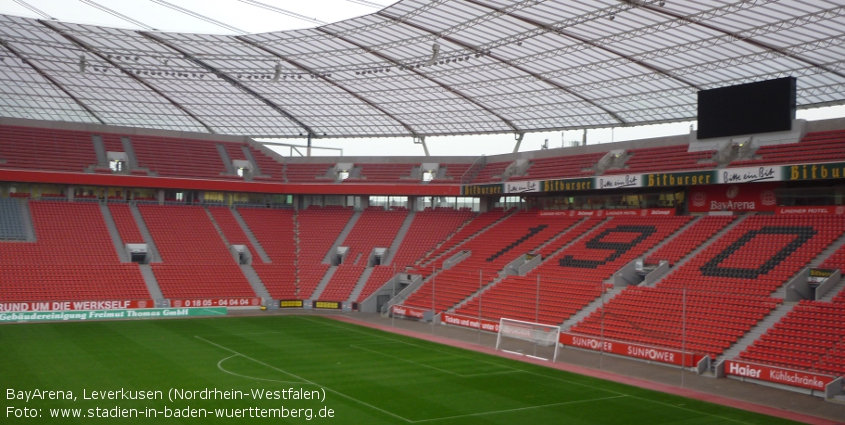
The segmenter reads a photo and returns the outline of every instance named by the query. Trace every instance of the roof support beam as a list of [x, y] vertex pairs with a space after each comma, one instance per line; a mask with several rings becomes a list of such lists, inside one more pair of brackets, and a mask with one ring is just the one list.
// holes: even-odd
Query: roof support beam
[[698, 20], [691, 19], [683, 15], [671, 11], [664, 8], [655, 8], [654, 6], [646, 4], [640, 4], [630, 0], [618, 0], [624, 3], [628, 3], [657, 14], [665, 15], [677, 20], [687, 22], [694, 25], [700, 26], [719, 33], [730, 36], [738, 41], [746, 43], [761, 49], [774, 52], [781, 55], [804, 63], [811, 66], [825, 71], [845, 79], [845, 73], [842, 72], [796, 54], [792, 54], [785, 50], [761, 41], [755, 40], [749, 37], [745, 37], [730, 31], [708, 23]]
[[212, 128], [183, 106], [149, 83], [125, 69], [117, 63], [113, 61], [105, 55], [99, 53], [96, 49], [72, 35], [68, 34], [46, 21], [38, 20], [39, 23], [54, 31], [67, 40], [97, 56], [102, 60], [108, 63], [117, 69], [120, 69], [123, 73], [154, 92], [169, 102], [205, 128], [210, 134], [216, 134]]
[[[612, 111], [594, 102], [580, 94], [575, 92], [563, 85], [546, 78], [539, 74], [492, 53], [488, 53], [487, 56], [507, 66], [529, 75], [535, 79], [575, 97], [606, 113], [619, 123], [625, 126], [626, 122], [622, 118]], [[449, 36], [443, 36], [442, 39], [470, 50], [478, 52], [478, 48], [462, 41]], [[421, 31], [436, 35], [436, 32], [422, 26], [406, 21], [397, 21], [396, 22], [410, 26]], [[396, 19], [388, 15], [383, 14], [379, 11], [378, 15], [390, 19]], [[478, 5], [494, 10], [498, 9], [482, 4]], [[467, 0], [474, 4], [478, 4], [472, 0]], [[509, 13], [504, 13], [509, 16], [516, 17]]]
[[29, 66], [39, 74], [43, 78], [55, 86], [57, 89], [65, 94], [101, 124], [105, 125], [107, 123], [101, 119], [98, 115], [83, 102], [70, 92], [63, 85], [41, 69], [34, 63], [25, 57], [16, 49], [4, 40], [0, 38], [0, 44], [24, 63]]
[[[413, 73], [426, 80], [433, 82], [450, 93], [481, 109], [487, 113], [495, 117], [501, 121], [515, 132], [521, 131], [514, 123], [469, 96], [458, 91], [448, 85], [434, 79], [415, 69], [408, 71]], [[398, 67], [403, 67], [402, 63], [396, 60], [347, 38], [343, 36], [333, 34], [323, 27], [319, 27], [314, 29], [316, 30], [325, 33], [367, 52], [372, 55], [377, 57], [382, 60], [387, 61]], [[394, 18], [385, 17], [389, 20]]]
[[[521, 16], [514, 13], [506, 13], [506, 15], [523, 22], [542, 29], [549, 33], [572, 39], [576, 41], [619, 57], [644, 68], [652, 72], [665, 76], [697, 90], [702, 90], [695, 83], [673, 74], [656, 66], [649, 64], [644, 61], [635, 58], [588, 39], [554, 27], [527, 17]], [[490, 6], [477, 0], [465, 0], [477, 6], [494, 9]], [[584, 100], [590, 102], [587, 98], [580, 97]], [[604, 108], [601, 109], [610, 112]], [[620, 117], [613, 115], [618, 119]]]
[[264, 46], [243, 36], [236, 36], [234, 38], [255, 48], [263, 51], [274, 56], [299, 69], [312, 75], [316, 75], [321, 80], [343, 91], [371, 107], [377, 110], [386, 116], [395, 121], [405, 128], [413, 137], [419, 137], [416, 131], [408, 124], [399, 119], [395, 116], [376, 103], [369, 100], [363, 96], [326, 77], [320, 75], [304, 65], [283, 55], [272, 49]]
[[210, 65], [198, 59], [185, 50], [153, 34], [146, 32], [139, 32], [139, 34], [164, 46], [181, 54], [187, 60], [213, 73], [221, 78], [241, 91], [255, 98], [304, 129], [309, 136], [315, 134], [312, 128], [269, 99], [221, 71]]

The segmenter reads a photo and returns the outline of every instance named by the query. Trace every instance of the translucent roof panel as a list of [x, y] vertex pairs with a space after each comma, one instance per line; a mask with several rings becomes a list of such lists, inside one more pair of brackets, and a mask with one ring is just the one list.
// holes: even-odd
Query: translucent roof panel
[[771, 1], [679, 0], [623, 2], [612, 0], [403, 0], [375, 13], [315, 28], [238, 36], [145, 32], [0, 16], [0, 81], [0, 115], [268, 137], [301, 137], [308, 134], [333, 137], [415, 136], [520, 132], [636, 125], [696, 119], [697, 91], [787, 76], [798, 77], [798, 108], [845, 104], [845, 6], [833, 1], [815, 0]]

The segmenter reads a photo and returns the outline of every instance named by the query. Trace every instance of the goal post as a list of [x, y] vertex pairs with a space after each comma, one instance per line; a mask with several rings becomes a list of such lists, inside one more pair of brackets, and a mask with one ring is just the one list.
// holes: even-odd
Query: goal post
[[496, 350], [543, 360], [555, 361], [558, 353], [560, 330], [560, 326], [524, 321], [513, 319], [501, 318], [497, 335]]

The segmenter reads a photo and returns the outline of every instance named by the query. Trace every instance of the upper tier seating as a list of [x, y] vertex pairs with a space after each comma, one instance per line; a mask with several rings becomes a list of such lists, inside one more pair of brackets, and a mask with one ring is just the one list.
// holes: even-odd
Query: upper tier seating
[[151, 298], [136, 263], [121, 264], [119, 260], [98, 204], [39, 201], [30, 201], [29, 205], [36, 235], [38, 242], [0, 242], [0, 302], [26, 301], [143, 300]]
[[457, 210], [449, 208], [438, 208], [432, 209], [428, 208], [423, 211], [417, 212], [410, 227], [397, 252], [392, 255], [389, 264], [375, 266], [365, 286], [357, 299], [360, 303], [397, 273], [405, 272], [405, 266], [411, 266], [427, 252], [433, 250], [436, 244], [442, 242], [460, 226], [464, 224], [475, 215], [470, 210]]
[[97, 159], [93, 143], [92, 134], [88, 132], [27, 127], [10, 126], [2, 125], [0, 129], [0, 161], [0, 168], [8, 168], [73, 172], [82, 172], [89, 166], [97, 164]]
[[487, 163], [478, 173], [473, 179], [471, 183], [475, 184], [486, 183], [497, 183], [502, 181], [502, 175], [507, 168], [514, 162], [512, 161], [505, 161], [501, 162], [495, 162]]
[[277, 182], [285, 182], [285, 165], [272, 157], [263, 153], [260, 149], [250, 146], [248, 148], [259, 169], [261, 174], [254, 176], [254, 180], [267, 180]]
[[632, 149], [626, 152], [632, 156], [626, 161], [624, 168], [606, 170], [604, 174], [615, 174], [642, 173], [654, 171], [668, 171], [710, 169], [715, 168], [718, 164], [712, 160], [715, 151], [706, 151], [688, 152], [689, 146], [685, 145]]
[[21, 215], [19, 201], [13, 198], [0, 198], [0, 240], [22, 240], [26, 239], [26, 230], [23, 219]]
[[334, 180], [326, 176], [330, 168], [334, 167], [335, 163], [285, 163], [284, 169], [284, 173], [287, 182], [294, 183], [312, 183], [332, 181]]
[[458, 249], [472, 252], [469, 257], [451, 269], [442, 271], [408, 297], [404, 304], [426, 308], [432, 307], [432, 293], [434, 293], [434, 307], [439, 311], [447, 310], [495, 278], [505, 265], [522, 255], [529, 253], [546, 243], [555, 241], [559, 235], [570, 227], [573, 221], [557, 217], [541, 216], [534, 210], [517, 212], [471, 239], [460, 245]]
[[216, 147], [216, 143], [202, 140], [134, 135], [131, 139], [139, 167], [145, 167], [163, 177], [181, 177], [185, 176], [218, 179], [222, 178], [222, 174], [226, 172], [226, 167]]
[[382, 183], [419, 183], [419, 180], [410, 179], [410, 175], [414, 167], [420, 167], [419, 163], [412, 164], [408, 163], [360, 163], [355, 165], [360, 167], [360, 175], [354, 178], [350, 177], [344, 181], [347, 182]]
[[658, 283], [654, 288], [629, 287], [606, 304], [603, 310], [596, 311], [572, 328], [573, 332], [594, 335], [603, 332], [606, 338], [624, 340], [677, 349], [684, 348], [690, 351], [716, 357], [773, 310], [782, 301], [770, 295], [845, 231], [845, 219], [835, 216], [750, 216]]
[[730, 166], [746, 166], [750, 165], [818, 163], [845, 160], [845, 130], [828, 131], [807, 133], [800, 143], [762, 146], [754, 153], [757, 158], [731, 161]]
[[588, 154], [570, 155], [554, 157], [535, 159], [530, 160], [530, 165], [525, 175], [511, 177], [508, 179], [512, 181], [523, 180], [534, 180], [552, 178], [566, 178], [592, 176], [595, 175], [595, 170], [591, 168], [607, 153], [604, 152], [597, 152]]
[[117, 228], [121, 241], [125, 244], [132, 243], [141, 244], [145, 243], [144, 239], [132, 214], [129, 205], [122, 203], [109, 203], [108, 207]]
[[298, 225], [298, 262], [297, 266], [298, 278], [298, 299], [309, 299], [329, 268], [329, 264], [322, 262], [352, 216], [354, 212], [351, 208], [329, 206], [321, 208], [312, 206], [297, 213], [296, 218]]
[[242, 142], [216, 141], [141, 135], [122, 136], [116, 133], [98, 133], [87, 131], [45, 129], [32, 127], [0, 126], [0, 168], [13, 168], [81, 172], [93, 164], [95, 172], [110, 173], [110, 169], [98, 166], [93, 141], [93, 135], [99, 135], [107, 152], [125, 152], [121, 137], [128, 137], [131, 141], [140, 170], [133, 170], [134, 175], [147, 175], [145, 168], [164, 177], [194, 177], [214, 179], [239, 179], [238, 175], [226, 175], [226, 168], [216, 146], [222, 145], [232, 160], [247, 160], [241, 148], [248, 147], [263, 175], [254, 177], [258, 180], [282, 182], [284, 178], [283, 165], [261, 151]]
[[196, 206], [166, 205], [139, 205], [139, 209], [162, 258], [162, 263], [153, 263], [152, 267], [165, 298], [207, 298], [230, 297], [256, 297], [255, 293], [240, 269], [203, 208]]
[[466, 173], [473, 164], [465, 163], [440, 163], [440, 169], [445, 169], [445, 173], [442, 177], [433, 179], [428, 183], [439, 184], [460, 184], [462, 176]]
[[101, 138], [103, 142], [104, 147], [107, 152], [124, 152], [125, 150], [122, 143], [121, 136], [117, 134], [111, 133], [100, 133]]
[[700, 246], [714, 235], [734, 221], [735, 216], [704, 216], [699, 219], [691, 227], [687, 228], [684, 232], [670, 240], [670, 241], [644, 260], [646, 264], [655, 265], [662, 261], [667, 261], [672, 265]]
[[346, 301], [355, 287], [361, 275], [368, 264], [370, 256], [374, 248], [390, 248], [399, 230], [408, 214], [406, 208], [386, 210], [380, 207], [370, 207], [363, 212], [348, 235], [341, 245], [349, 248], [344, 257], [343, 263], [339, 265], [332, 278], [320, 296], [321, 299], [341, 301]]

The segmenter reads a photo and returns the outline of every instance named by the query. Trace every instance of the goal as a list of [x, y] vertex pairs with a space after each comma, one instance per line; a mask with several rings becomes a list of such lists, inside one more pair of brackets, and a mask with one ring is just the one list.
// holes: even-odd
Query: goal
[[557, 356], [559, 343], [560, 327], [552, 325], [502, 318], [500, 322], [496, 345], [496, 349], [513, 354], [522, 355], [538, 359], [554, 361]]

